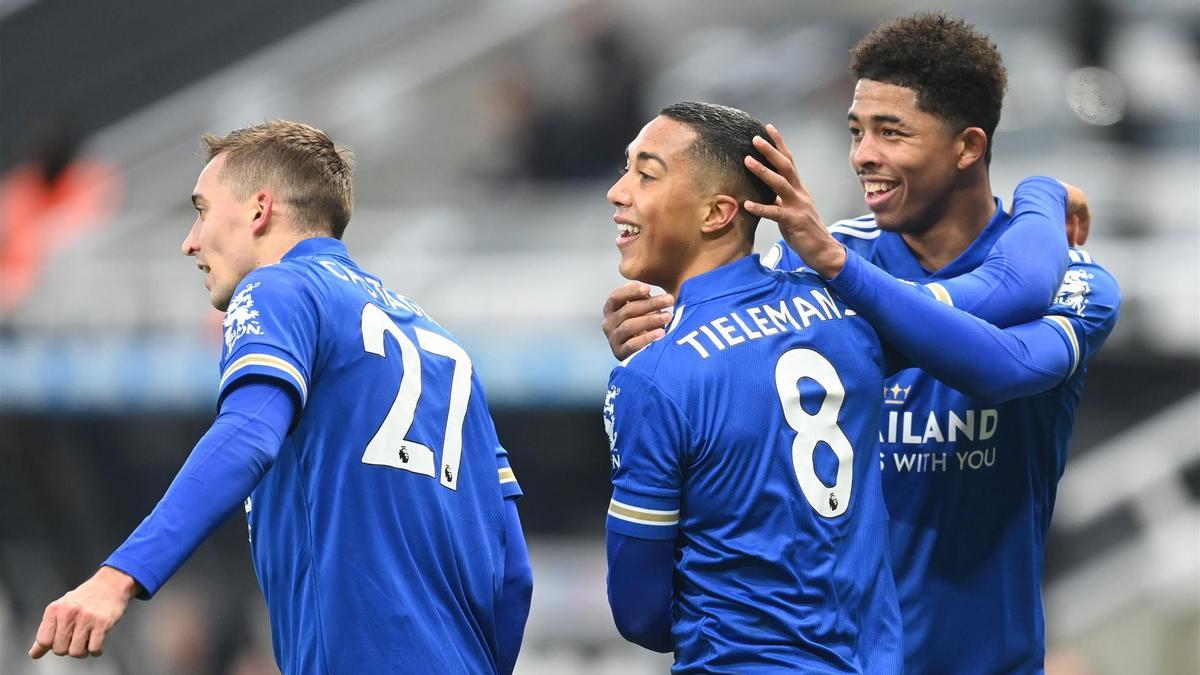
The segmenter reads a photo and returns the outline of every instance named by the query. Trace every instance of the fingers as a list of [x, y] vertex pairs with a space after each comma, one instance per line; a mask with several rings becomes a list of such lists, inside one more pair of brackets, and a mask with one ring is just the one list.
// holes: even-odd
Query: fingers
[[604, 304], [603, 311], [605, 318], [631, 301], [650, 297], [651, 287], [643, 283], [632, 281], [614, 290], [609, 296]]
[[78, 658], [85, 658], [89, 653], [89, 644], [90, 636], [95, 632], [91, 625], [78, 625], [71, 636], [67, 652], [71, 657]]
[[774, 168], [778, 173], [784, 177], [789, 185], [799, 185], [799, 180], [793, 159], [775, 147], [759, 136], [755, 136], [752, 141], [754, 146]]
[[622, 359], [627, 358], [638, 351], [665, 335], [665, 330], [660, 328], [643, 333], [627, 341], [624, 345], [624, 349], [625, 353]]
[[38, 659], [50, 651], [56, 630], [56, 615], [51, 611], [51, 607], [48, 607], [39, 628], [33, 644], [30, 649], [29, 654], [31, 658]]
[[787, 144], [784, 140], [782, 135], [773, 124], [767, 124], [766, 127], [768, 134], [775, 145], [781, 153], [794, 163], [794, 156]]
[[98, 657], [103, 654], [103, 644], [107, 634], [107, 630], [101, 627], [97, 627], [91, 631], [87, 646], [87, 651], [91, 656]]
[[778, 205], [766, 205], [748, 200], [744, 202], [743, 206], [750, 214], [773, 221], [778, 222], [782, 215], [782, 207]]
[[67, 654], [76, 626], [75, 617], [71, 616], [66, 617], [60, 616], [57, 622], [57, 626], [52, 643], [51, 650], [55, 655], [62, 656]]
[[797, 191], [796, 185], [787, 178], [763, 164], [748, 154], [744, 159], [744, 163], [747, 169], [757, 176], [780, 197], [789, 196]]

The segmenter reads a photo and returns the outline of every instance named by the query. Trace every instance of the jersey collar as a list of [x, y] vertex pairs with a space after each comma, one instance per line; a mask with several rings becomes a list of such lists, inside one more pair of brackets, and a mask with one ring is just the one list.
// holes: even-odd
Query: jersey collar
[[876, 261], [885, 269], [899, 278], [911, 280], [925, 278], [946, 279], [956, 277], [971, 271], [979, 266], [990, 252], [999, 236], [1006, 230], [1011, 218], [1004, 209], [1000, 198], [994, 197], [996, 210], [988, 224], [970, 245], [956, 258], [940, 270], [933, 272], [924, 269], [903, 239], [897, 232], [881, 232], [876, 244]]
[[761, 266], [758, 254], [752, 254], [686, 280], [681, 286], [675, 306], [696, 303], [737, 292], [746, 288], [767, 283], [775, 272]]
[[333, 255], [346, 258], [350, 257], [345, 244], [340, 240], [328, 237], [312, 237], [301, 240], [290, 249], [281, 259], [285, 260], [316, 255]]

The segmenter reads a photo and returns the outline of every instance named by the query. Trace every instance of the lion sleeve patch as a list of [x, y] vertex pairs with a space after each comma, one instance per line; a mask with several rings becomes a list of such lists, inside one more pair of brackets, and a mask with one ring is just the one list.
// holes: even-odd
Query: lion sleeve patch
[[252, 292], [261, 285], [260, 281], [248, 285], [235, 295], [231, 300], [223, 321], [224, 339], [227, 353], [232, 353], [235, 343], [247, 334], [262, 335], [262, 326], [258, 320], [260, 313], [255, 307]]

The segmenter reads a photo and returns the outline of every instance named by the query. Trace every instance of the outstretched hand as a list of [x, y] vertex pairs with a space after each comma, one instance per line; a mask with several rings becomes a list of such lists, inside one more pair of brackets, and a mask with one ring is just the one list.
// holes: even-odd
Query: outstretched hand
[[102, 567], [95, 575], [48, 606], [28, 655], [37, 660], [49, 652], [62, 656], [69, 655], [76, 658], [102, 655], [106, 635], [120, 619], [137, 591], [137, 582], [125, 573], [110, 567]]
[[772, 205], [747, 200], [743, 206], [749, 213], [777, 222], [783, 238], [808, 266], [826, 278], [832, 278], [841, 271], [845, 260], [845, 249], [827, 230], [811, 197], [799, 177], [792, 153], [778, 130], [772, 125], [767, 125], [767, 132], [774, 144], [759, 136], [753, 139], [754, 147], [771, 163], [770, 168], [749, 155], [744, 160], [746, 167], [768, 185], [778, 196]]

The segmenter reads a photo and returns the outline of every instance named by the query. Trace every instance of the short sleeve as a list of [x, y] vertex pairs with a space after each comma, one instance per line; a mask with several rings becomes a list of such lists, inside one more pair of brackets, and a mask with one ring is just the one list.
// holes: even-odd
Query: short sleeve
[[503, 498], [516, 498], [524, 495], [520, 487], [514, 472], [509, 463], [507, 450], [503, 447], [497, 444], [496, 449], [496, 461], [499, 481]]
[[613, 371], [604, 404], [604, 423], [610, 441], [613, 493], [608, 512], [607, 527], [610, 531], [641, 539], [675, 539], [680, 518], [680, 498], [684, 461], [691, 443], [692, 433], [681, 410], [656, 385], [641, 374], [619, 366]]
[[1043, 321], [1049, 322], [1059, 330], [1070, 349], [1072, 357], [1071, 372], [1075, 372], [1080, 366], [1086, 364], [1099, 350], [1116, 325], [1121, 301], [1120, 289], [1114, 277], [1106, 270], [1094, 262], [1086, 251], [1077, 249], [1070, 251], [1071, 262], [1062, 283]]
[[318, 315], [311, 288], [300, 274], [277, 265], [261, 268], [248, 275], [239, 286], [231, 300], [223, 324], [223, 344], [218, 403], [236, 382], [248, 376], [264, 376], [282, 381], [296, 394], [301, 410], [306, 402], [318, 335]]

